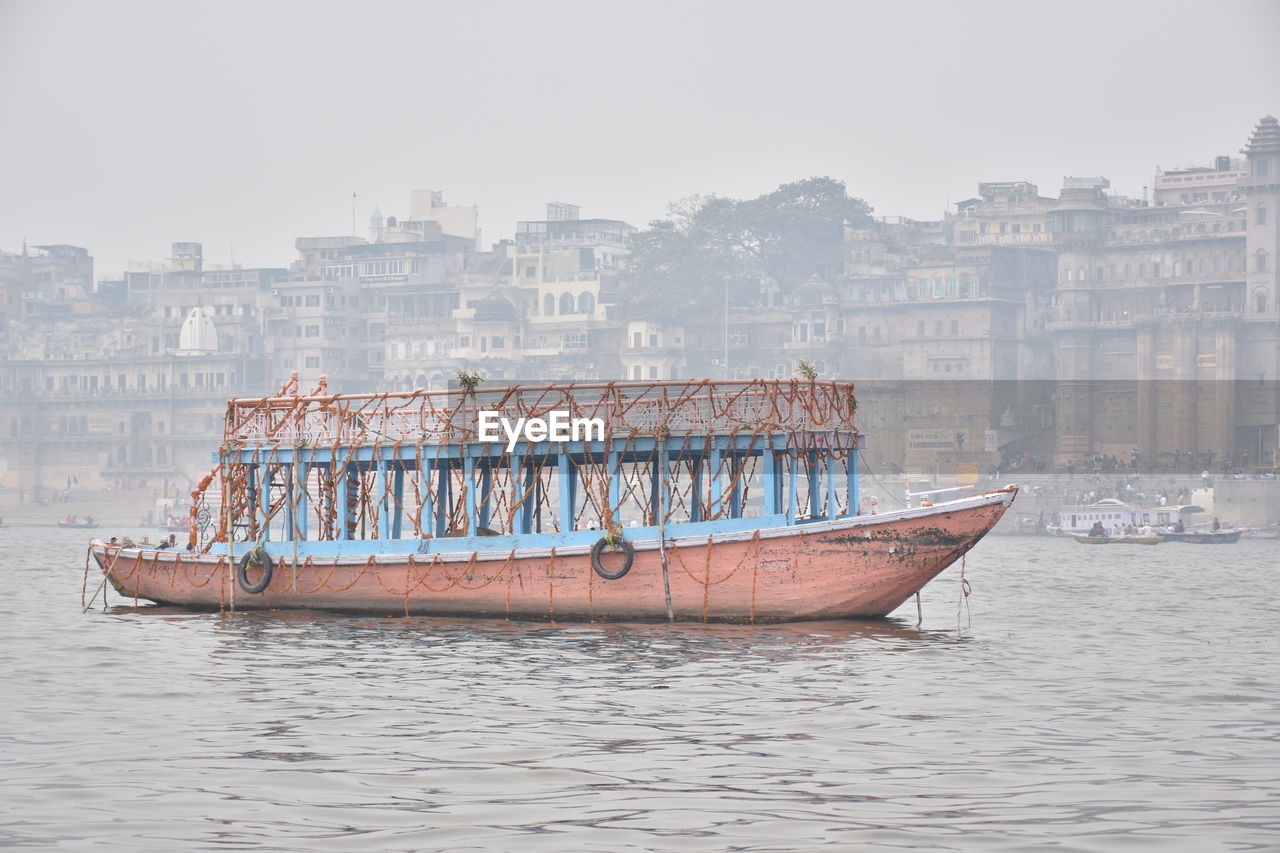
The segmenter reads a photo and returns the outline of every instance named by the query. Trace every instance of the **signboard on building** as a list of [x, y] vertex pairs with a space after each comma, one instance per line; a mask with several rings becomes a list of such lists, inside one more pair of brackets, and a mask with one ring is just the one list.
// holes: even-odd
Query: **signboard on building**
[[113, 431], [113, 424], [112, 417], [108, 415], [90, 415], [87, 419], [86, 430], [88, 434], [97, 435], [110, 435]]
[[1068, 435], [1064, 434], [1059, 436], [1059, 452], [1065, 455], [1086, 454], [1089, 448], [1089, 436], [1077, 434], [1075, 435]]
[[955, 450], [959, 449], [956, 439], [957, 431], [948, 429], [917, 429], [907, 431], [907, 449], [912, 450]]
[[1174, 356], [1170, 354], [1157, 354], [1156, 359], [1156, 365], [1157, 369], [1174, 369]]
[[1209, 367], [1216, 367], [1217, 365], [1216, 353], [1202, 353], [1197, 355], [1197, 366], [1202, 368]]

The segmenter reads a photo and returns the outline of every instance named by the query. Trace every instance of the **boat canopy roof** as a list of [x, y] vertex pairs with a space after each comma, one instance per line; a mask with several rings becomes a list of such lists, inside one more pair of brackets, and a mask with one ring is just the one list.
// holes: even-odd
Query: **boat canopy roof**
[[856, 446], [856, 401], [852, 382], [804, 380], [757, 380], [737, 382], [697, 381], [575, 383], [481, 387], [432, 392], [423, 390], [395, 393], [357, 394], [298, 393], [295, 380], [291, 392], [259, 399], [234, 398], [228, 402], [223, 444], [260, 447], [341, 446], [376, 444], [463, 444], [477, 441], [480, 413], [515, 423], [521, 419], [544, 418], [563, 412], [569, 419], [600, 419], [607, 440], [688, 435], [787, 434], [793, 447], [820, 449]]

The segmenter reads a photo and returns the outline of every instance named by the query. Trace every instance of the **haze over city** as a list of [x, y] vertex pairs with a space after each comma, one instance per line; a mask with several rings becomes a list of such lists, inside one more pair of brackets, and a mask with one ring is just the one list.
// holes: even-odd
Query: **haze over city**
[[813, 174], [837, 177], [881, 214], [937, 220], [948, 204], [972, 196], [978, 180], [1028, 180], [1055, 191], [1064, 175], [1106, 175], [1119, 193], [1140, 197], [1156, 167], [1208, 162], [1215, 154], [1236, 154], [1258, 117], [1275, 111], [1280, 5], [1268, 2], [1130, 4], [1089, 2], [1047, 8], [1022, 4], [653, 3], [628, 9], [602, 4], [332, 4], [6, 2], [0, 6], [0, 102], [9, 132], [0, 137], [0, 251], [19, 251], [22, 242], [80, 244], [94, 254], [97, 277], [115, 274], [131, 261], [166, 257], [171, 241], [201, 240], [212, 263], [284, 265], [299, 234], [349, 234], [355, 198], [356, 233], [366, 234], [371, 210], [403, 215], [411, 188], [440, 188], [449, 204], [477, 205], [486, 243], [512, 234], [516, 220], [540, 218], [545, 201], [582, 204], [584, 215], [621, 219], [643, 228], [674, 200], [697, 193], [747, 198]]

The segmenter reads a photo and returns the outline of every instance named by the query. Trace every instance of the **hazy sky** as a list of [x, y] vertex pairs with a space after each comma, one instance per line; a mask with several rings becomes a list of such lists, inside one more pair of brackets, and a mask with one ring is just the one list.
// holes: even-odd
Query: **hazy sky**
[[173, 241], [203, 241], [207, 261], [267, 266], [288, 265], [296, 236], [350, 233], [353, 188], [362, 235], [375, 202], [386, 215], [405, 215], [411, 188], [438, 188], [453, 204], [478, 204], [487, 242], [513, 233], [515, 220], [541, 218], [546, 200], [577, 202], [586, 216], [621, 218], [641, 226], [664, 213], [668, 201], [696, 193], [749, 197], [812, 174], [839, 177], [879, 213], [937, 219], [947, 203], [971, 197], [979, 180], [1030, 179], [1054, 195], [1064, 175], [1107, 175], [1117, 190], [1139, 195], [1156, 165], [1207, 164], [1214, 154], [1236, 153], [1261, 115], [1280, 113], [1280, 2], [1096, 2], [1028, 3], [686, 2], [358, 3], [0, 2], [0, 250], [53, 242], [86, 245], [95, 257], [98, 277], [117, 272], [132, 259], [164, 259]]

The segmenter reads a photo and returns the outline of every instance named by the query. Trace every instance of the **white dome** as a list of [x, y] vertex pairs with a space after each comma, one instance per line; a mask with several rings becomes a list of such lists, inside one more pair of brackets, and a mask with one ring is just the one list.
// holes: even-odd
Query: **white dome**
[[218, 352], [218, 335], [213, 321], [203, 308], [198, 307], [192, 309], [184, 322], [180, 332], [177, 355], [203, 355]]

